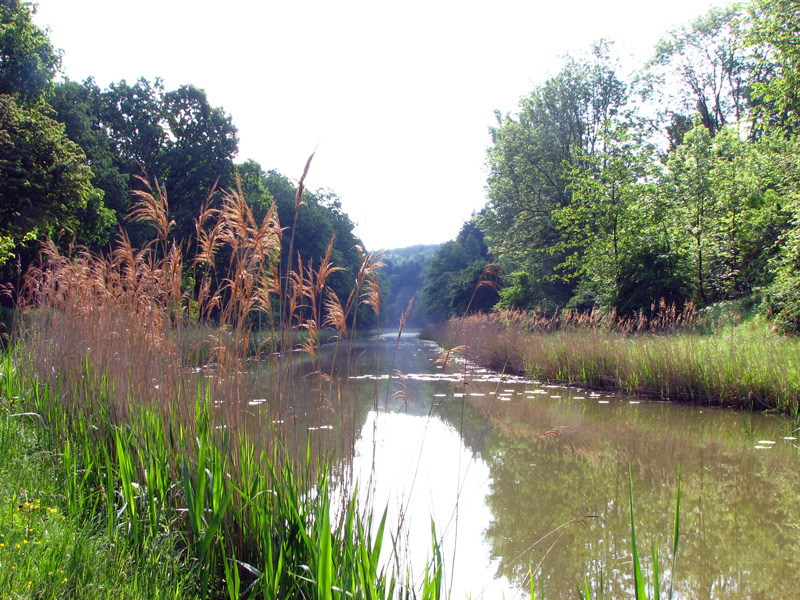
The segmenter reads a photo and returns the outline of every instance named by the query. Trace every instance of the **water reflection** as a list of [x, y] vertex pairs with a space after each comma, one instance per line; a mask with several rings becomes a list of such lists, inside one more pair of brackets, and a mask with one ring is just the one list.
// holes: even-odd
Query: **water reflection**
[[466, 597], [471, 592], [474, 598], [485, 588], [490, 597], [513, 596], [513, 589], [504, 578], [493, 580], [498, 561], [491, 559], [491, 547], [484, 537], [485, 524], [491, 521], [491, 513], [486, 500], [490, 475], [486, 462], [474, 458], [472, 451], [464, 445], [458, 432], [453, 426], [439, 419], [410, 414], [370, 412], [355, 448], [355, 471], [361, 482], [369, 482], [374, 473], [373, 498], [374, 506], [388, 509], [387, 528], [399, 533], [399, 543], [407, 555], [413, 573], [422, 574], [427, 561], [432, 558], [431, 537], [431, 521], [435, 522], [437, 538], [442, 541], [446, 581], [451, 584], [454, 598]]
[[[401, 526], [415, 573], [430, 555], [430, 519], [445, 540], [445, 560], [455, 596], [521, 597], [531, 565], [540, 565], [546, 598], [574, 598], [576, 586], [587, 575], [596, 582], [602, 570], [608, 586], [605, 597], [620, 597], [631, 593], [629, 467], [633, 475], [637, 528], [643, 555], [655, 544], [663, 573], [668, 577], [677, 473], [682, 470], [681, 544], [674, 578], [677, 598], [793, 597], [800, 588], [800, 562], [794, 549], [800, 533], [798, 450], [792, 423], [782, 417], [652, 402], [544, 385], [474, 369], [464, 363], [446, 367], [436, 363], [439, 351], [431, 344], [404, 337], [399, 344], [384, 342], [376, 354], [374, 342], [354, 345], [349, 369], [332, 365], [333, 352], [323, 353], [316, 368], [333, 376], [322, 384], [298, 360], [292, 397], [283, 415], [295, 430], [325, 443], [346, 440], [338, 454], [341, 463], [351, 466], [379, 508], [387, 505], [393, 528]], [[252, 398], [264, 398], [253, 382]], [[307, 398], [323, 399], [324, 410]], [[265, 405], [249, 407], [260, 412]]]

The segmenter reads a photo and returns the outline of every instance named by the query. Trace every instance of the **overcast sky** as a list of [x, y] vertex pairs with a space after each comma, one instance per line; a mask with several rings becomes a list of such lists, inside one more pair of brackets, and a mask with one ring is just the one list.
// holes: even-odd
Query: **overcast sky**
[[338, 193], [367, 248], [374, 249], [443, 242], [454, 237], [465, 219], [485, 204], [485, 154], [494, 109], [513, 113], [520, 98], [559, 70], [564, 53], [580, 54], [599, 38], [611, 39], [620, 55], [644, 62], [655, 42], [671, 28], [682, 25], [727, 0], [679, 0], [656, 2], [637, 0], [493, 1], [406, 0], [402, 2], [361, 1], [145, 0], [122, 2], [111, 0], [38, 0], [37, 24], [50, 28], [53, 45], [63, 50], [63, 72], [74, 81], [93, 76], [101, 87], [122, 79], [162, 77], [168, 90], [190, 83], [205, 90], [212, 104], [225, 108], [240, 132], [240, 161], [251, 158], [290, 177], [299, 177], [308, 154], [318, 150], [307, 182], [311, 189], [326, 187]]

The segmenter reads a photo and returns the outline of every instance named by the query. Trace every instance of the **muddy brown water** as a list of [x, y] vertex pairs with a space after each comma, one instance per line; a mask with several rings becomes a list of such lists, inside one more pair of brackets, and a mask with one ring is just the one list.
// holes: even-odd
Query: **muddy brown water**
[[[414, 575], [420, 577], [431, 554], [431, 521], [442, 544], [446, 584], [453, 598], [523, 598], [530, 595], [529, 574], [533, 570], [538, 598], [575, 598], [586, 577], [595, 594], [602, 576], [608, 599], [632, 595], [631, 526], [628, 473], [632, 476], [637, 539], [647, 582], [652, 583], [652, 551], [658, 552], [662, 594], [672, 585], [675, 598], [788, 598], [800, 595], [800, 443], [794, 422], [782, 416], [665, 403], [554, 385], [489, 372], [466, 363], [436, 364], [441, 349], [411, 335], [388, 334], [383, 342], [366, 341], [346, 349], [340, 347], [333, 367], [334, 347], [324, 348], [315, 365], [299, 354], [294, 362], [290, 399], [283, 403], [280, 420], [334, 451], [338, 472], [352, 472], [359, 481], [359, 490], [379, 516], [388, 508], [388, 526], [395, 534]], [[267, 393], [259, 388], [272, 377], [253, 366], [251, 376], [252, 416], [260, 423], [266, 422]], [[678, 555], [672, 572], [672, 547], [678, 474], [681, 478], [680, 534]], [[323, 380], [311, 373], [315, 369], [332, 376]]]

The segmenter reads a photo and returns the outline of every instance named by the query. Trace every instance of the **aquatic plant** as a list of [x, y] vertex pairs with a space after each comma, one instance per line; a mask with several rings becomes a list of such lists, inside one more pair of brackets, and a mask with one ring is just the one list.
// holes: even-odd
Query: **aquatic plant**
[[[328, 326], [338, 345], [353, 335], [360, 305], [379, 309], [377, 278], [380, 257], [365, 252], [351, 296], [344, 303], [326, 286], [327, 277], [338, 269], [331, 261], [332, 243], [318, 265], [298, 257], [285, 274], [279, 271], [282, 229], [273, 208], [257, 223], [241, 189], [212, 191], [196, 222], [198, 250], [193, 265], [184, 264], [182, 243], [170, 238], [171, 223], [165, 189], [157, 183], [140, 192], [130, 216], [153, 223], [157, 237], [143, 249], [135, 249], [124, 233], [109, 255], [94, 255], [78, 247], [63, 255], [52, 243], [43, 247], [43, 262], [28, 273], [19, 294], [14, 353], [6, 359], [5, 398], [18, 397], [26, 412], [40, 419], [48, 450], [62, 459], [51, 465], [65, 490], [65, 511], [78, 529], [90, 527], [102, 544], [111, 544], [133, 557], [146, 556], [153, 549], [176, 557], [162, 582], [177, 595], [280, 598], [440, 597], [441, 559], [435, 557], [416, 588], [400, 580], [399, 561], [380, 562], [385, 520], [373, 529], [372, 508], [360, 501], [354, 482], [341, 472], [332, 480], [330, 459], [337, 445], [318, 443], [295, 429], [272, 424], [292, 421], [287, 399], [297, 361], [309, 361], [314, 393], [312, 421], [341, 400], [341, 390], [316, 362], [322, 327]], [[270, 391], [261, 408], [257, 436], [252, 436], [243, 418], [248, 399], [243, 380], [247, 363], [257, 357], [265, 364]], [[345, 426], [339, 444], [352, 445]], [[301, 211], [303, 183], [301, 178], [296, 209]], [[256, 332], [252, 324], [259, 321], [268, 325]], [[255, 335], [270, 342], [253, 344]], [[298, 347], [304, 359], [289, 351]]]
[[693, 310], [688, 316], [666, 309], [668, 314], [656, 322], [641, 320], [642, 328], [632, 328], [630, 321], [623, 322], [623, 328], [606, 326], [594, 321], [549, 326], [534, 316], [518, 312], [503, 311], [486, 315], [473, 315], [451, 320], [439, 330], [437, 337], [448, 345], [463, 345], [466, 357], [484, 366], [502, 371], [591, 388], [618, 390], [641, 396], [683, 402], [749, 408], [760, 410], [774, 409], [796, 415], [800, 398], [800, 341], [776, 335], [756, 328], [732, 327], [710, 335], [693, 334]]

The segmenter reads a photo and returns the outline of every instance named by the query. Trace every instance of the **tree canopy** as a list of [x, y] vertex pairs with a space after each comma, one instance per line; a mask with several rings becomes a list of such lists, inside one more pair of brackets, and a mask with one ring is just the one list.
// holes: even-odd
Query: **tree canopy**
[[35, 11], [35, 6], [21, 0], [0, 0], [0, 94], [9, 95], [16, 95], [24, 102], [28, 103], [39, 99], [49, 87], [60, 65], [60, 55], [54, 49], [47, 33], [33, 23], [31, 16]]
[[[783, 331], [800, 331], [800, 278], [794, 253], [798, 224], [796, 158], [798, 43], [800, 2], [758, 0], [749, 5], [716, 8], [692, 22], [666, 33], [641, 71], [623, 78], [609, 43], [601, 42], [582, 58], [567, 57], [561, 70], [520, 100], [516, 113], [497, 116], [488, 153], [487, 207], [476, 222], [485, 236], [489, 254], [504, 270], [498, 306], [553, 311], [566, 306], [586, 311], [599, 306], [626, 314], [648, 310], [662, 302], [706, 306], [723, 301], [745, 299], [762, 305]], [[455, 240], [444, 244], [428, 268], [428, 302], [437, 317], [452, 315], [455, 283], [467, 270], [464, 248]]]

